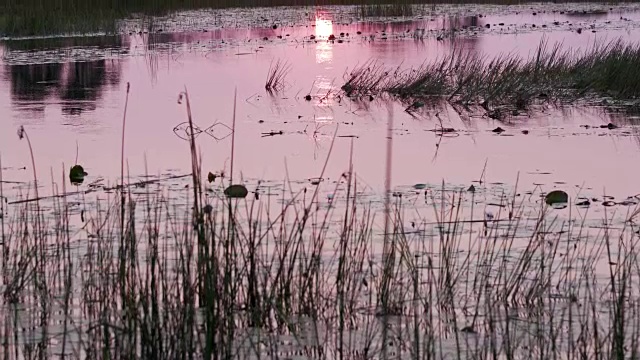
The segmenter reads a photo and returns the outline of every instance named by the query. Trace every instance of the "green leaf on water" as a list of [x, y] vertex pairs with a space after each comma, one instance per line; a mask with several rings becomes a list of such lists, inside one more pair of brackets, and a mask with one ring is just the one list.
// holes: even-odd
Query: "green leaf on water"
[[426, 184], [418, 183], [418, 184], [413, 185], [414, 189], [420, 190], [425, 189], [427, 185]]
[[80, 165], [74, 165], [70, 170], [69, 176], [70, 180], [71, 183], [75, 185], [79, 185], [83, 183], [84, 179], [84, 177], [89, 174], [83, 170], [85, 169]]
[[243, 185], [235, 184], [237, 185], [231, 185], [224, 190], [224, 193], [227, 197], [232, 198], [244, 198], [247, 196], [248, 192], [247, 188]]
[[557, 204], [568, 203], [569, 198], [567, 193], [563, 191], [559, 190], [556, 190], [551, 192], [546, 195], [545, 200], [546, 204], [551, 205]]

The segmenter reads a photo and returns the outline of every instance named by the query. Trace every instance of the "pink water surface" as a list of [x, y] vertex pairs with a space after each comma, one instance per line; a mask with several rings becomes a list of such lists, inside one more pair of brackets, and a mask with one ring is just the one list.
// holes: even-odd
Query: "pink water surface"
[[[361, 180], [379, 191], [383, 186], [388, 102], [381, 100], [354, 102], [325, 95], [338, 90], [349, 70], [372, 59], [389, 66], [415, 67], [458, 49], [493, 56], [510, 53], [528, 57], [542, 41], [583, 49], [595, 43], [619, 38], [632, 42], [640, 38], [635, 22], [636, 13], [612, 13], [577, 17], [552, 13], [534, 15], [527, 13], [455, 18], [439, 17], [392, 23], [373, 22], [342, 25], [332, 23], [330, 14], [320, 13], [317, 20], [300, 26], [252, 29], [214, 29], [204, 32], [136, 34], [79, 41], [75, 39], [0, 42], [4, 58], [0, 64], [0, 151], [5, 181], [28, 181], [32, 178], [28, 145], [15, 134], [19, 126], [24, 126], [32, 144], [39, 177], [48, 184], [51, 172], [57, 181], [75, 161], [78, 146], [78, 160], [89, 173], [88, 182], [103, 177], [112, 182], [119, 176], [122, 121], [128, 83], [130, 90], [126, 121], [125, 156], [132, 175], [151, 174], [187, 174], [191, 169], [188, 143], [174, 134], [173, 128], [186, 120], [186, 107], [178, 102], [179, 93], [188, 88], [195, 122], [203, 130], [216, 123], [232, 126], [234, 92], [237, 88], [234, 176], [247, 179], [302, 180], [320, 176], [336, 126], [338, 136], [354, 135], [354, 168]], [[431, 131], [437, 125], [433, 113], [415, 118], [406, 113], [402, 104], [393, 101], [394, 140], [393, 153], [393, 185], [442, 182], [468, 184], [478, 179], [486, 164], [487, 181], [514, 183], [519, 172], [522, 188], [541, 183], [551, 187], [572, 188], [583, 185], [594, 192], [625, 196], [640, 193], [637, 183], [640, 154], [633, 117], [613, 116], [599, 108], [548, 109], [511, 124], [501, 124], [487, 118], [473, 117], [466, 123], [450, 107], [440, 111], [440, 115], [460, 136], [441, 139]], [[230, 170], [231, 137], [217, 140], [203, 132], [197, 137], [205, 171]], [[291, 64], [285, 91], [270, 96], [264, 89], [268, 68], [278, 58]], [[348, 166], [351, 137], [337, 137], [325, 176], [336, 179]], [[464, 34], [439, 41], [428, 32], [464, 28]], [[598, 126], [610, 122], [621, 125], [617, 130], [585, 128], [580, 125]], [[325, 41], [327, 36], [347, 31], [343, 43]], [[498, 125], [507, 130], [501, 137], [489, 131]], [[414, 37], [416, 29], [426, 29], [427, 37]], [[585, 30], [579, 35], [575, 29], [593, 25], [597, 31]], [[218, 125], [220, 139], [229, 133]], [[262, 136], [266, 133], [283, 131], [282, 135]], [[313, 94], [312, 102], [304, 100], [306, 94]], [[318, 42], [309, 41], [309, 35], [316, 35]], [[468, 26], [478, 26], [478, 31], [469, 31]]]

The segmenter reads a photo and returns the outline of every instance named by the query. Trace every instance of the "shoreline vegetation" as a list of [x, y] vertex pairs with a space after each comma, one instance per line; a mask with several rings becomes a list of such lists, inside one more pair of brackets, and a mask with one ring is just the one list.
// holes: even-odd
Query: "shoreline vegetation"
[[129, 1], [107, 0], [86, 1], [78, 0], [60, 0], [54, 1], [32, 0], [7, 0], [0, 3], [0, 36], [36, 36], [62, 34], [76, 34], [104, 32], [109, 33], [117, 33], [117, 21], [135, 14], [142, 15], [163, 15], [176, 11], [202, 9], [207, 8], [220, 9], [240, 7], [305, 6], [350, 5], [360, 6], [357, 14], [363, 18], [377, 16], [413, 16], [413, 5], [462, 4], [500, 4], [511, 5], [529, 3], [525, 1], [498, 0], [490, 1], [462, 1], [400, 0], [396, 1], [382, 0], [154, 0], [150, 1], [138, 0]]
[[[67, 195], [67, 179], [51, 180], [55, 197], [2, 205], [0, 271], [3, 277], [0, 325], [0, 351], [5, 359], [87, 358], [118, 359], [227, 359], [238, 358], [361, 359], [524, 358], [637, 359], [640, 346], [640, 238], [632, 209], [624, 222], [613, 224], [610, 218], [597, 227], [587, 226], [585, 215], [573, 213], [568, 220], [560, 218], [543, 202], [526, 205], [524, 197], [505, 194], [492, 218], [476, 207], [475, 191], [414, 188], [415, 197], [427, 201], [429, 212], [410, 225], [406, 214], [417, 212], [411, 200], [386, 195], [382, 214], [363, 195], [352, 162], [335, 184], [326, 184], [335, 196], [328, 206], [319, 204], [320, 185], [293, 191], [290, 184], [273, 197], [266, 194], [239, 199], [222, 195], [233, 178], [233, 169], [226, 177], [204, 176], [194, 134], [188, 137], [193, 171], [190, 186], [172, 192], [158, 183], [135, 189], [126, 185], [124, 169], [120, 186], [99, 195]], [[37, 158], [28, 141], [28, 129], [20, 128], [18, 135], [27, 142], [23, 150], [31, 153], [33, 167]], [[189, 98], [185, 90], [178, 102], [186, 107], [188, 123], [192, 126]], [[336, 130], [325, 163], [330, 161]], [[0, 197], [4, 194], [0, 165]], [[34, 185], [40, 181], [34, 171]]]

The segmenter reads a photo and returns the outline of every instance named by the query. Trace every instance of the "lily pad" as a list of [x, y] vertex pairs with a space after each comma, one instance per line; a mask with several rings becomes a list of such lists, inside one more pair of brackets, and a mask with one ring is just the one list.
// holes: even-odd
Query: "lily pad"
[[247, 196], [248, 192], [247, 188], [243, 185], [235, 184], [237, 185], [231, 185], [224, 190], [224, 193], [227, 197], [232, 198], [244, 198]]
[[568, 203], [569, 199], [568, 195], [566, 192], [559, 190], [554, 190], [556, 191], [552, 191], [546, 195], [545, 200], [546, 204], [553, 206], [554, 205], [562, 205]]
[[80, 165], [74, 165], [70, 170], [69, 176], [70, 180], [71, 183], [75, 185], [79, 185], [83, 183], [84, 179], [84, 177], [89, 174], [83, 170], [85, 169]]
[[591, 205], [591, 202], [587, 199], [583, 199], [575, 204], [576, 206], [580, 206], [587, 207]]
[[311, 178], [313, 179], [309, 179], [312, 186], [313, 185], [318, 185], [323, 181], [325, 180], [322, 178]]
[[418, 184], [413, 185], [414, 189], [419, 190], [425, 189], [427, 185], [426, 184], [418, 183]]

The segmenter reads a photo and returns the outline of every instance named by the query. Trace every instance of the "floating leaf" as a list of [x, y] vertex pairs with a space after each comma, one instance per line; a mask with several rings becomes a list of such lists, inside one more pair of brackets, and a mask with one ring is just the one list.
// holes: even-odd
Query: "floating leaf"
[[476, 190], [474, 185], [473, 184], [466, 190], [469, 192], [470, 192], [474, 193]]
[[622, 201], [618, 203], [618, 205], [625, 206], [637, 205], [637, 202], [629, 198], [627, 199]]
[[564, 204], [568, 203], [569, 198], [567, 193], [563, 191], [559, 190], [556, 190], [551, 192], [546, 195], [545, 200], [546, 204], [551, 205]]
[[211, 183], [215, 181], [216, 177], [216, 175], [210, 172], [209, 171], [207, 179], [209, 183]]
[[325, 180], [322, 178], [311, 178], [313, 179], [309, 179], [311, 184], [314, 185], [318, 185], [323, 181]]
[[577, 206], [582, 206], [587, 207], [591, 205], [591, 202], [587, 199], [585, 199], [580, 201], [575, 204]]
[[224, 190], [224, 193], [227, 197], [232, 198], [244, 198], [247, 196], [248, 192], [247, 188], [243, 185], [235, 184], [237, 185], [231, 185]]
[[425, 189], [427, 185], [426, 184], [418, 183], [420, 184], [416, 184], [412, 187], [414, 187], [414, 189], [419, 190]]
[[86, 173], [81, 165], [74, 165], [70, 170], [69, 176], [71, 184], [78, 185], [83, 184], [84, 178], [89, 173]]
[[473, 326], [465, 326], [459, 331], [465, 333], [475, 334], [477, 333]]
[[605, 125], [600, 125], [600, 128], [606, 128], [610, 130], [617, 129], [618, 127], [618, 126], [612, 123], [609, 123]]

